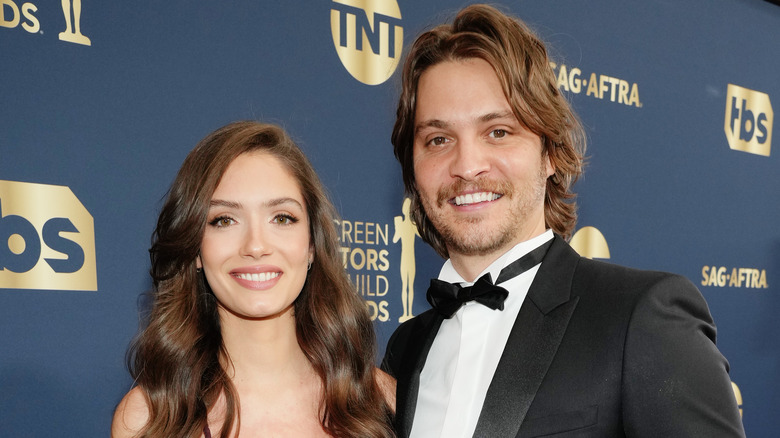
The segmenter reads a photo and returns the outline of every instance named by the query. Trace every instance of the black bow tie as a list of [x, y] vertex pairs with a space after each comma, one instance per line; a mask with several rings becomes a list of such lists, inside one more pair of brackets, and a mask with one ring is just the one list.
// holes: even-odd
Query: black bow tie
[[494, 310], [503, 310], [505, 300], [509, 293], [505, 288], [496, 285], [515, 277], [540, 263], [552, 243], [552, 239], [503, 268], [495, 284], [493, 284], [490, 272], [481, 277], [471, 286], [463, 287], [458, 284], [453, 284], [433, 278], [427, 293], [427, 300], [443, 317], [449, 319], [461, 306], [470, 301], [476, 301]]

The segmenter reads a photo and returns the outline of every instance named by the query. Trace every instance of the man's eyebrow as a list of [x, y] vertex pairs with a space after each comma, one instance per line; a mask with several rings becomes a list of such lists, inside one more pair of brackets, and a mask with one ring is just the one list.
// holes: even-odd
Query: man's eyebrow
[[[500, 112], [492, 112], [484, 114], [475, 119], [480, 123], [484, 123], [501, 119], [507, 119], [516, 120], [514, 113], [510, 111], [502, 111]], [[451, 126], [448, 122], [438, 119], [429, 119], [431, 120], [426, 120], [419, 123], [415, 126], [415, 132], [426, 128], [445, 129]]]
[[506, 111], [502, 112], [494, 112], [483, 115], [479, 117], [480, 122], [487, 122], [499, 119], [506, 119], [504, 118], [516, 119], [515, 115], [510, 111]]
[[443, 129], [447, 128], [451, 125], [444, 121], [437, 119], [432, 119], [421, 122], [415, 126], [415, 132], [425, 128], [430, 128]]

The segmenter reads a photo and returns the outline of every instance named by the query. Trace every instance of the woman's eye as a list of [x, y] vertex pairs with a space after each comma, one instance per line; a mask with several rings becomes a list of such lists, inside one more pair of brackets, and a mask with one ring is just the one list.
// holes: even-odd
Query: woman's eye
[[502, 138], [506, 136], [507, 135], [507, 131], [503, 129], [495, 129], [490, 133], [490, 137], [495, 138]]
[[298, 222], [298, 219], [290, 215], [285, 214], [281, 214], [274, 217], [273, 222], [282, 225], [290, 225], [295, 223]]
[[232, 225], [236, 222], [232, 218], [225, 216], [221, 216], [216, 218], [215, 218], [209, 222], [209, 225], [217, 227], [225, 227], [231, 225]]

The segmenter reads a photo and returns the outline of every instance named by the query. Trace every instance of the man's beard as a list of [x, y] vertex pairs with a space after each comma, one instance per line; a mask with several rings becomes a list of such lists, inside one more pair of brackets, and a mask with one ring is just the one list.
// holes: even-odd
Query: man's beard
[[[544, 164], [536, 177], [523, 187], [517, 188], [507, 181], [482, 179], [469, 183], [459, 180], [449, 186], [443, 188], [437, 193], [436, 208], [430, 205], [426, 196], [420, 196], [423, 207], [431, 222], [439, 233], [450, 254], [456, 254], [468, 256], [482, 256], [490, 254], [505, 247], [517, 239], [520, 231], [528, 220], [531, 212], [538, 204], [543, 206], [547, 176]], [[453, 197], [466, 190], [500, 194], [510, 205], [501, 212], [502, 217], [487, 216], [487, 213], [477, 213], [470, 217], [448, 218], [442, 209]], [[486, 224], [491, 218], [499, 223]]]

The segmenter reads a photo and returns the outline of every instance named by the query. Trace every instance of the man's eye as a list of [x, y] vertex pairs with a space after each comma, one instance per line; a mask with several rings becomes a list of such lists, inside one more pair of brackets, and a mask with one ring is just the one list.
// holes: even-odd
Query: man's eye
[[492, 131], [491, 130], [490, 136], [493, 138], [502, 138], [506, 136], [507, 134], [507, 132], [505, 130], [501, 129], [496, 129]]
[[445, 143], [446, 141], [447, 140], [443, 137], [439, 136], [440, 137], [435, 137], [429, 141], [429, 144], [435, 146], [439, 146]]

